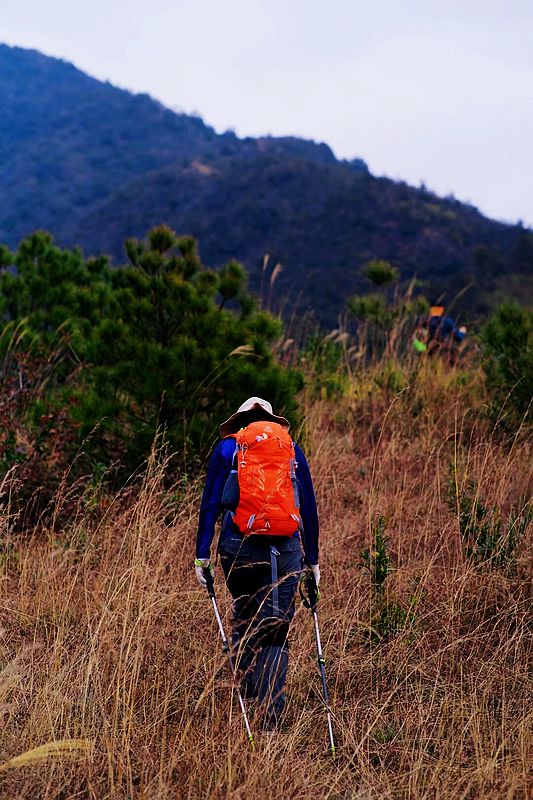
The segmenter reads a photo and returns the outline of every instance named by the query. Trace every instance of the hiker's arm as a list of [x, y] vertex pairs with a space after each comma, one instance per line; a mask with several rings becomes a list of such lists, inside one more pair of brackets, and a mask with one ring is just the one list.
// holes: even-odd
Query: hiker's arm
[[199, 522], [196, 540], [196, 559], [209, 559], [211, 546], [215, 531], [215, 525], [220, 512], [223, 489], [231, 469], [231, 456], [228, 462], [227, 451], [234, 451], [234, 445], [223, 439], [215, 448], [211, 456], [200, 508]]
[[319, 523], [315, 496], [312, 479], [307, 461], [300, 447], [295, 445], [296, 458], [298, 466], [297, 475], [300, 491], [301, 508], [300, 509], [304, 530], [303, 543], [306, 556], [310, 564], [314, 565], [318, 564], [319, 546], [318, 547], [319, 531]]

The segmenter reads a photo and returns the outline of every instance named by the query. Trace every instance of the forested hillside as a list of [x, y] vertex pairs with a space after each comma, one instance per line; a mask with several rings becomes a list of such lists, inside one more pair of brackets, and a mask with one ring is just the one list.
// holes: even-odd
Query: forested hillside
[[362, 160], [338, 161], [327, 146], [294, 138], [239, 139], [232, 133], [218, 134], [199, 118], [172, 112], [146, 95], [135, 95], [91, 78], [69, 64], [31, 51], [0, 46], [0, 241], [14, 248], [20, 239], [40, 227], [49, 230], [60, 245], [81, 246], [86, 254], [109, 253], [117, 265], [125, 261], [123, 242], [128, 235], [140, 236], [152, 225], [167, 223], [180, 233], [200, 237], [203, 261], [216, 268], [234, 256], [247, 265], [252, 289], [258, 287], [264, 253], [269, 253], [271, 267], [280, 261], [283, 266], [276, 289], [279, 303], [288, 307], [311, 308], [322, 322], [334, 324], [349, 295], [365, 288], [360, 265], [372, 258], [385, 258], [397, 265], [403, 278], [418, 277], [429, 284], [424, 291], [433, 298], [443, 293], [447, 301], [470, 284], [462, 305], [472, 313], [485, 310], [505, 294], [527, 297], [533, 269], [533, 233], [518, 226], [506, 226], [483, 217], [476, 209], [452, 199], [439, 198], [427, 190], [372, 176]]

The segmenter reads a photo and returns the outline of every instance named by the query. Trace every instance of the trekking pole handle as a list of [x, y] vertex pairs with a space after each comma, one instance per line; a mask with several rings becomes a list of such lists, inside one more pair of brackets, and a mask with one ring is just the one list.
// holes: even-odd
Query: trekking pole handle
[[319, 591], [314, 574], [311, 572], [308, 576], [308, 590], [310, 606], [312, 611], [315, 612], [317, 607], [319, 596]]
[[[305, 573], [305, 574], [299, 588], [301, 598], [305, 607], [310, 609], [314, 613], [317, 607], [319, 596], [319, 590], [314, 575], [311, 570]], [[307, 592], [307, 596], [303, 590], [302, 585], [303, 584]]]
[[207, 590], [211, 598], [215, 598], [215, 592], [213, 575], [210, 567], [203, 567], [203, 574], [206, 581]]

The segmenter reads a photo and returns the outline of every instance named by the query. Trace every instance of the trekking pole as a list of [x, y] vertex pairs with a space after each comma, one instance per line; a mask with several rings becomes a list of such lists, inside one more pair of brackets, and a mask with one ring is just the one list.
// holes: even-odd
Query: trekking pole
[[219, 612], [216, 599], [213, 576], [209, 568], [204, 568], [203, 572], [206, 582], [209, 595], [212, 602], [214, 612], [217, 622], [223, 647], [223, 652], [227, 654], [230, 666], [231, 673], [237, 690], [238, 698], [243, 718], [247, 736], [251, 749], [254, 750], [254, 740], [244, 702], [240, 689], [237, 682], [236, 670]]
[[331, 755], [335, 759], [336, 752], [336, 748], [333, 730], [330, 706], [326, 680], [325, 665], [325, 660], [323, 655], [319, 628], [317, 608], [319, 592], [314, 576], [312, 574], [305, 576], [304, 581], [306, 585], [308, 595], [306, 598], [300, 583], [300, 592], [304, 606], [311, 610], [313, 618], [317, 653], [317, 661], [319, 666], [326, 713]]

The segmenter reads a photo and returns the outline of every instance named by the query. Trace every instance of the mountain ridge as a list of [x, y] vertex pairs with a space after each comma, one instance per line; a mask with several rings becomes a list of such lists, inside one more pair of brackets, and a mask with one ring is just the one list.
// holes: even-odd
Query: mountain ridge
[[47, 228], [62, 246], [81, 246], [86, 254], [108, 253], [117, 264], [124, 261], [123, 243], [127, 236], [142, 236], [151, 225], [167, 223], [181, 233], [191, 233], [199, 239], [202, 257], [215, 268], [232, 256], [246, 263], [252, 287], [257, 288], [264, 253], [284, 266], [278, 284], [280, 294], [297, 291], [323, 322], [334, 323], [348, 296], [366, 287], [359, 267], [371, 257], [386, 258], [396, 264], [405, 280], [417, 273], [432, 294], [450, 298], [469, 283], [475, 283], [467, 304], [473, 312], [485, 309], [506, 285], [528, 280], [533, 268], [533, 234], [529, 230], [485, 218], [475, 207], [404, 183], [373, 176], [362, 159], [338, 160], [328, 145], [294, 137], [239, 138], [231, 132], [219, 134], [199, 117], [172, 111], [146, 94], [136, 94], [92, 78], [68, 62], [32, 51], [0, 45], [0, 104], [4, 112], [0, 119], [0, 241], [12, 246], [36, 228]]

